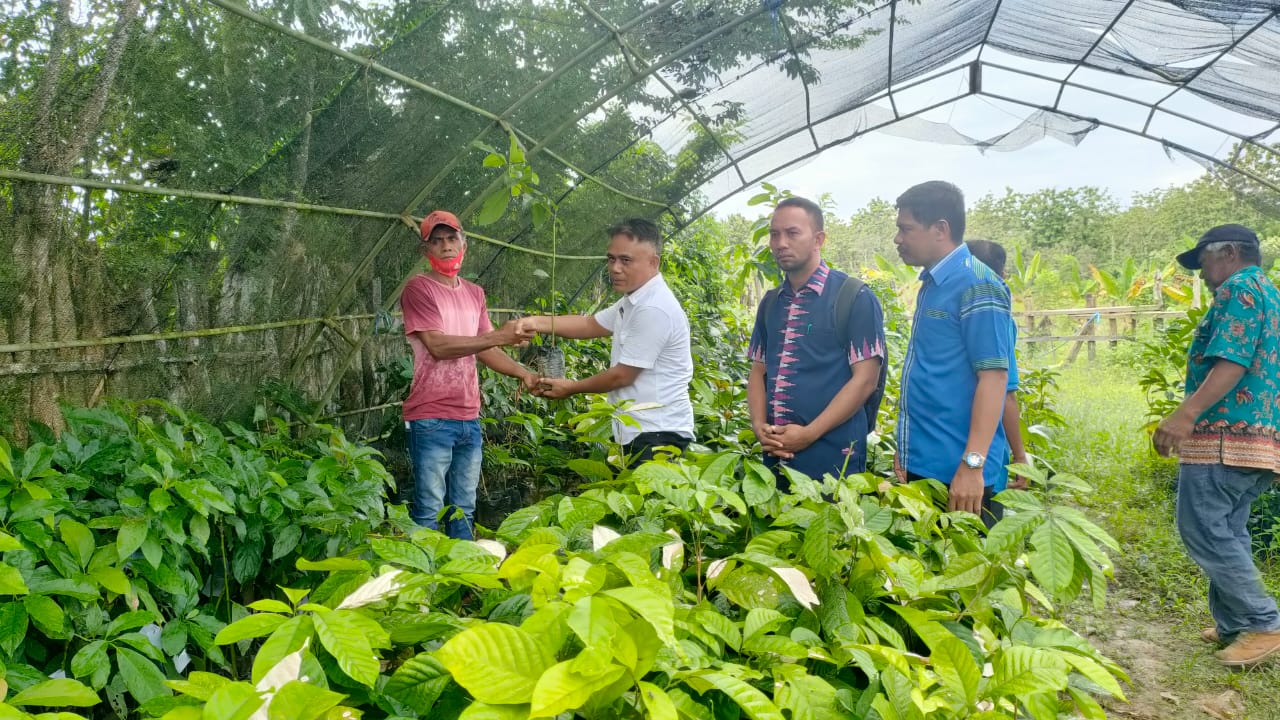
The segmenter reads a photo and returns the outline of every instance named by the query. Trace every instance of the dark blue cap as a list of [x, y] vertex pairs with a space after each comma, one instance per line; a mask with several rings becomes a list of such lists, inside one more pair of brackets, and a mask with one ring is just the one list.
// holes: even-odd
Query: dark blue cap
[[1194, 270], [1202, 268], [1200, 254], [1204, 247], [1211, 244], [1221, 242], [1232, 242], [1255, 246], [1259, 246], [1259, 239], [1255, 232], [1240, 224], [1227, 224], [1210, 228], [1198, 241], [1194, 248], [1178, 255], [1176, 259], [1185, 268]]

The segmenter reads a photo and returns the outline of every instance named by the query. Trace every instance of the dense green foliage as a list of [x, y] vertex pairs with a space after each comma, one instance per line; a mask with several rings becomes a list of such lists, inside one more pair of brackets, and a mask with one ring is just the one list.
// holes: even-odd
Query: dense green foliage
[[[391, 479], [370, 449], [351, 444], [339, 431], [318, 427], [297, 441], [279, 421], [257, 432], [233, 424], [220, 428], [158, 402], [68, 412], [66, 432], [18, 450], [0, 438], [0, 545], [5, 557], [0, 573], [0, 660], [9, 691], [47, 697], [30, 705], [77, 705], [55, 688], [82, 681], [77, 697], [105, 697], [117, 716], [135, 715], [137, 706], [172, 694], [164, 681], [186, 667], [234, 672], [238, 655], [220, 648], [213, 639], [226, 622], [244, 614], [244, 604], [299, 575], [293, 566], [301, 559], [340, 554], [365, 543], [367, 534], [388, 524], [384, 493]], [[67, 679], [45, 679], [57, 670]]]
[[[1077, 479], [1026, 468], [1035, 489], [1003, 496], [1015, 513], [986, 535], [975, 518], [940, 511], [941, 487], [931, 482], [896, 486], [869, 475], [819, 483], [797, 476], [785, 494], [757, 461], [732, 452], [703, 455], [695, 463], [647, 465], [619, 473], [602, 464], [578, 463], [595, 481], [576, 496], [555, 495], [514, 513], [496, 529], [496, 541], [462, 542], [407, 525], [378, 500], [387, 475], [369, 452], [320, 427], [293, 443], [278, 423], [258, 433], [233, 425], [222, 430], [170, 408], [145, 405], [70, 413], [69, 430], [54, 445], [2, 446], [3, 519], [4, 664], [11, 718], [22, 708], [81, 706], [94, 717], [241, 718], [336, 718], [357, 710], [369, 718], [596, 717], [864, 717], [1003, 717], [1016, 710], [1041, 719], [1074, 709], [1087, 717], [1102, 717], [1092, 693], [1120, 696], [1120, 669], [1053, 617], [1082, 591], [1101, 603], [1111, 566], [1102, 549], [1115, 543], [1065, 502], [1086, 487]], [[590, 442], [606, 434], [613, 409], [603, 405], [570, 420]]]

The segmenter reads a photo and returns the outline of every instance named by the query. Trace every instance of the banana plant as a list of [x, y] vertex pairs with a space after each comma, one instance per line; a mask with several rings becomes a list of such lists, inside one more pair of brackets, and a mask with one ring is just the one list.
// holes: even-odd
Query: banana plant
[[1112, 273], [1093, 265], [1089, 266], [1090, 272], [1104, 295], [1119, 303], [1131, 302], [1138, 297], [1147, 284], [1147, 279], [1138, 269], [1132, 257], [1128, 257], [1118, 272]]
[[1064, 286], [1071, 302], [1077, 305], [1082, 305], [1087, 301], [1087, 296], [1095, 292], [1098, 287], [1098, 281], [1081, 271], [1081, 264], [1074, 256], [1066, 255], [1061, 258], [1062, 269], [1061, 276], [1064, 282]]
[[1006, 282], [1014, 298], [1020, 302], [1025, 307], [1035, 281], [1042, 267], [1042, 255], [1038, 252], [1034, 253], [1030, 259], [1026, 259], [1020, 247], [1015, 247], [1013, 255], [1013, 262], [1006, 267]]
[[1164, 296], [1180, 305], [1190, 305], [1193, 299], [1194, 293], [1193, 288], [1195, 283], [1201, 282], [1194, 273], [1189, 273], [1175, 263], [1171, 262], [1160, 271], [1161, 279], [1161, 291]]

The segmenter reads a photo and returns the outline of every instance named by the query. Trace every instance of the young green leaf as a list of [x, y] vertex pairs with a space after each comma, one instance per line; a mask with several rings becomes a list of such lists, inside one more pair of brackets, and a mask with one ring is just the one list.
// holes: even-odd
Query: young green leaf
[[49, 637], [55, 639], [69, 639], [71, 634], [64, 611], [52, 598], [46, 595], [29, 595], [22, 600], [31, 621], [42, 632]]
[[124, 647], [115, 647], [116, 663], [125, 686], [133, 697], [141, 704], [159, 696], [171, 694], [171, 690], [167, 687], [164, 673], [150, 660], [132, 649]]
[[285, 622], [288, 618], [282, 615], [267, 613], [261, 613], [247, 616], [221, 629], [215, 637], [215, 643], [219, 645], [225, 645], [269, 634]]
[[305, 638], [301, 646], [295, 651], [284, 656], [255, 683], [255, 688], [260, 691], [272, 691], [277, 690], [289, 683], [296, 681], [301, 677], [304, 654], [311, 638]]
[[989, 556], [1017, 550], [1019, 545], [1035, 528], [1038, 523], [1043, 521], [1043, 515], [1035, 512], [1019, 512], [1015, 514], [1007, 514], [989, 530], [985, 543], [985, 551]]
[[1049, 691], [1061, 691], [1067, 686], [1067, 665], [1058, 655], [1045, 650], [1022, 646], [1011, 646], [1002, 649], [999, 657], [994, 664], [994, 674], [985, 694], [989, 698], [1011, 697]]
[[589, 596], [581, 599], [574, 606], [568, 617], [568, 624], [585, 646], [607, 647], [621, 627], [613, 612], [617, 605], [602, 597]]
[[158, 616], [147, 609], [124, 613], [114, 618], [107, 627], [104, 634], [108, 638], [143, 627], [157, 620]]
[[62, 518], [57, 525], [63, 541], [75, 557], [82, 570], [87, 567], [95, 549], [95, 541], [91, 530], [83, 524], [69, 518]]
[[72, 658], [70, 667], [73, 677], [85, 677], [91, 675], [109, 662], [106, 641], [98, 640], [87, 644], [78, 651]]
[[943, 686], [957, 697], [963, 707], [972, 707], [975, 701], [981, 677], [981, 671], [969, 650], [958, 638], [951, 636], [935, 644], [931, 649], [930, 661], [934, 670], [942, 681]]
[[649, 587], [625, 587], [602, 591], [601, 594], [619, 601], [628, 607], [640, 618], [644, 619], [668, 647], [675, 647], [677, 643], [674, 632], [674, 606], [670, 597], [665, 597]]
[[366, 582], [354, 592], [347, 596], [336, 609], [353, 609], [384, 600], [398, 592], [404, 586], [400, 579], [404, 572], [397, 569], [393, 569]]
[[317, 561], [313, 561], [302, 558], [297, 559], [296, 568], [304, 571], [345, 571], [366, 572], [371, 569], [368, 562], [354, 558], [335, 557]]
[[519, 628], [502, 624], [484, 624], [466, 630], [453, 637], [436, 651], [436, 656], [452, 675], [455, 681], [480, 702], [498, 705], [526, 703], [531, 701], [534, 688], [542, 674], [554, 663], [550, 652], [529, 633]]
[[204, 718], [217, 718], [227, 720], [247, 720], [259, 708], [263, 705], [264, 699], [253, 686], [242, 682], [233, 682], [225, 685], [215, 690], [205, 705]]
[[28, 593], [29, 589], [24, 580], [21, 573], [18, 569], [6, 564], [0, 564], [0, 595], [24, 595]]
[[1032, 544], [1035, 549], [1028, 557], [1030, 567], [1037, 580], [1051, 592], [1057, 594], [1063, 592], [1071, 585], [1075, 567], [1075, 555], [1068, 537], [1057, 525], [1051, 522], [1046, 522], [1035, 529], [1032, 535]]
[[572, 659], [554, 665], [546, 670], [539, 678], [532, 692], [530, 717], [553, 717], [567, 711], [579, 708], [591, 698], [592, 694], [608, 687], [621, 677], [626, 672], [624, 668], [616, 665], [611, 666], [599, 674], [583, 675], [572, 671]]
[[427, 716], [441, 694], [451, 681], [448, 670], [431, 653], [420, 653], [400, 666], [390, 678], [384, 689], [386, 693], [406, 704], [421, 715]]
[[356, 681], [371, 687], [377, 682], [380, 665], [378, 657], [374, 655], [369, 637], [357, 623], [347, 614], [352, 611], [336, 610], [328, 612], [318, 612], [313, 618], [317, 636], [324, 647], [334, 658], [343, 672]]
[[269, 671], [287, 656], [304, 647], [315, 632], [311, 615], [299, 615], [290, 618], [274, 630], [255, 655], [250, 679], [257, 685]]
[[230, 679], [211, 673], [198, 671], [194, 671], [184, 680], [167, 680], [166, 684], [174, 690], [182, 694], [198, 700], [207, 702], [218, 689], [231, 683]]
[[281, 601], [273, 599], [262, 599], [251, 603], [246, 607], [262, 612], [269, 612], [287, 615], [293, 612], [292, 607]]
[[345, 699], [343, 695], [313, 684], [297, 681], [285, 683], [270, 699], [268, 718], [272, 720], [313, 720], [317, 718], [342, 717], [356, 717], [350, 711], [336, 707]]
[[703, 671], [686, 678], [686, 682], [695, 689], [710, 687], [717, 689], [729, 696], [752, 720], [786, 720], [784, 715], [774, 703], [758, 689], [739, 678], [720, 672], [711, 672]]
[[81, 682], [71, 679], [62, 678], [43, 681], [9, 698], [5, 702], [10, 705], [18, 707], [33, 705], [47, 707], [92, 707], [100, 702], [99, 696]]
[[473, 702], [464, 709], [462, 713], [458, 716], [458, 720], [527, 720], [531, 717], [529, 704], [502, 704], [492, 705], [481, 702]]
[[148, 531], [148, 521], [141, 518], [130, 518], [122, 522], [117, 537], [117, 549], [119, 558], [122, 562], [128, 559], [140, 548], [147, 537]]
[[126, 595], [130, 592], [131, 584], [128, 578], [122, 570], [116, 567], [101, 567], [90, 570], [88, 574], [103, 588], [118, 595]]
[[676, 707], [670, 697], [659, 687], [653, 684], [641, 681], [637, 686], [637, 693], [646, 709], [650, 720], [678, 720], [678, 715]]
[[475, 220], [476, 224], [480, 226], [487, 226], [499, 220], [505, 213], [511, 198], [509, 191], [504, 188], [497, 188], [485, 200]]
[[798, 569], [791, 567], [771, 567], [770, 569], [787, 587], [800, 605], [808, 609], [816, 607], [820, 602], [808, 578]]

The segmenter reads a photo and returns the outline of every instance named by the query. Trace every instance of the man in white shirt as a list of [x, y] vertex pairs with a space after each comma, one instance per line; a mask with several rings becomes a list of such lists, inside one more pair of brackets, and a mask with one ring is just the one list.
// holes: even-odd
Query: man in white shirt
[[573, 339], [583, 339], [612, 336], [611, 368], [584, 379], [539, 378], [538, 396], [558, 399], [581, 393], [607, 393], [610, 403], [630, 401], [641, 409], [623, 411], [638, 423], [639, 427], [614, 420], [614, 436], [632, 463], [652, 459], [656, 448], [671, 446], [684, 450], [693, 438], [694, 420], [688, 389], [693, 374], [688, 317], [660, 274], [662, 243], [659, 227], [646, 219], [630, 219], [608, 228], [607, 268], [613, 288], [624, 295], [620, 300], [593, 316], [539, 316], [522, 319], [523, 329]]

